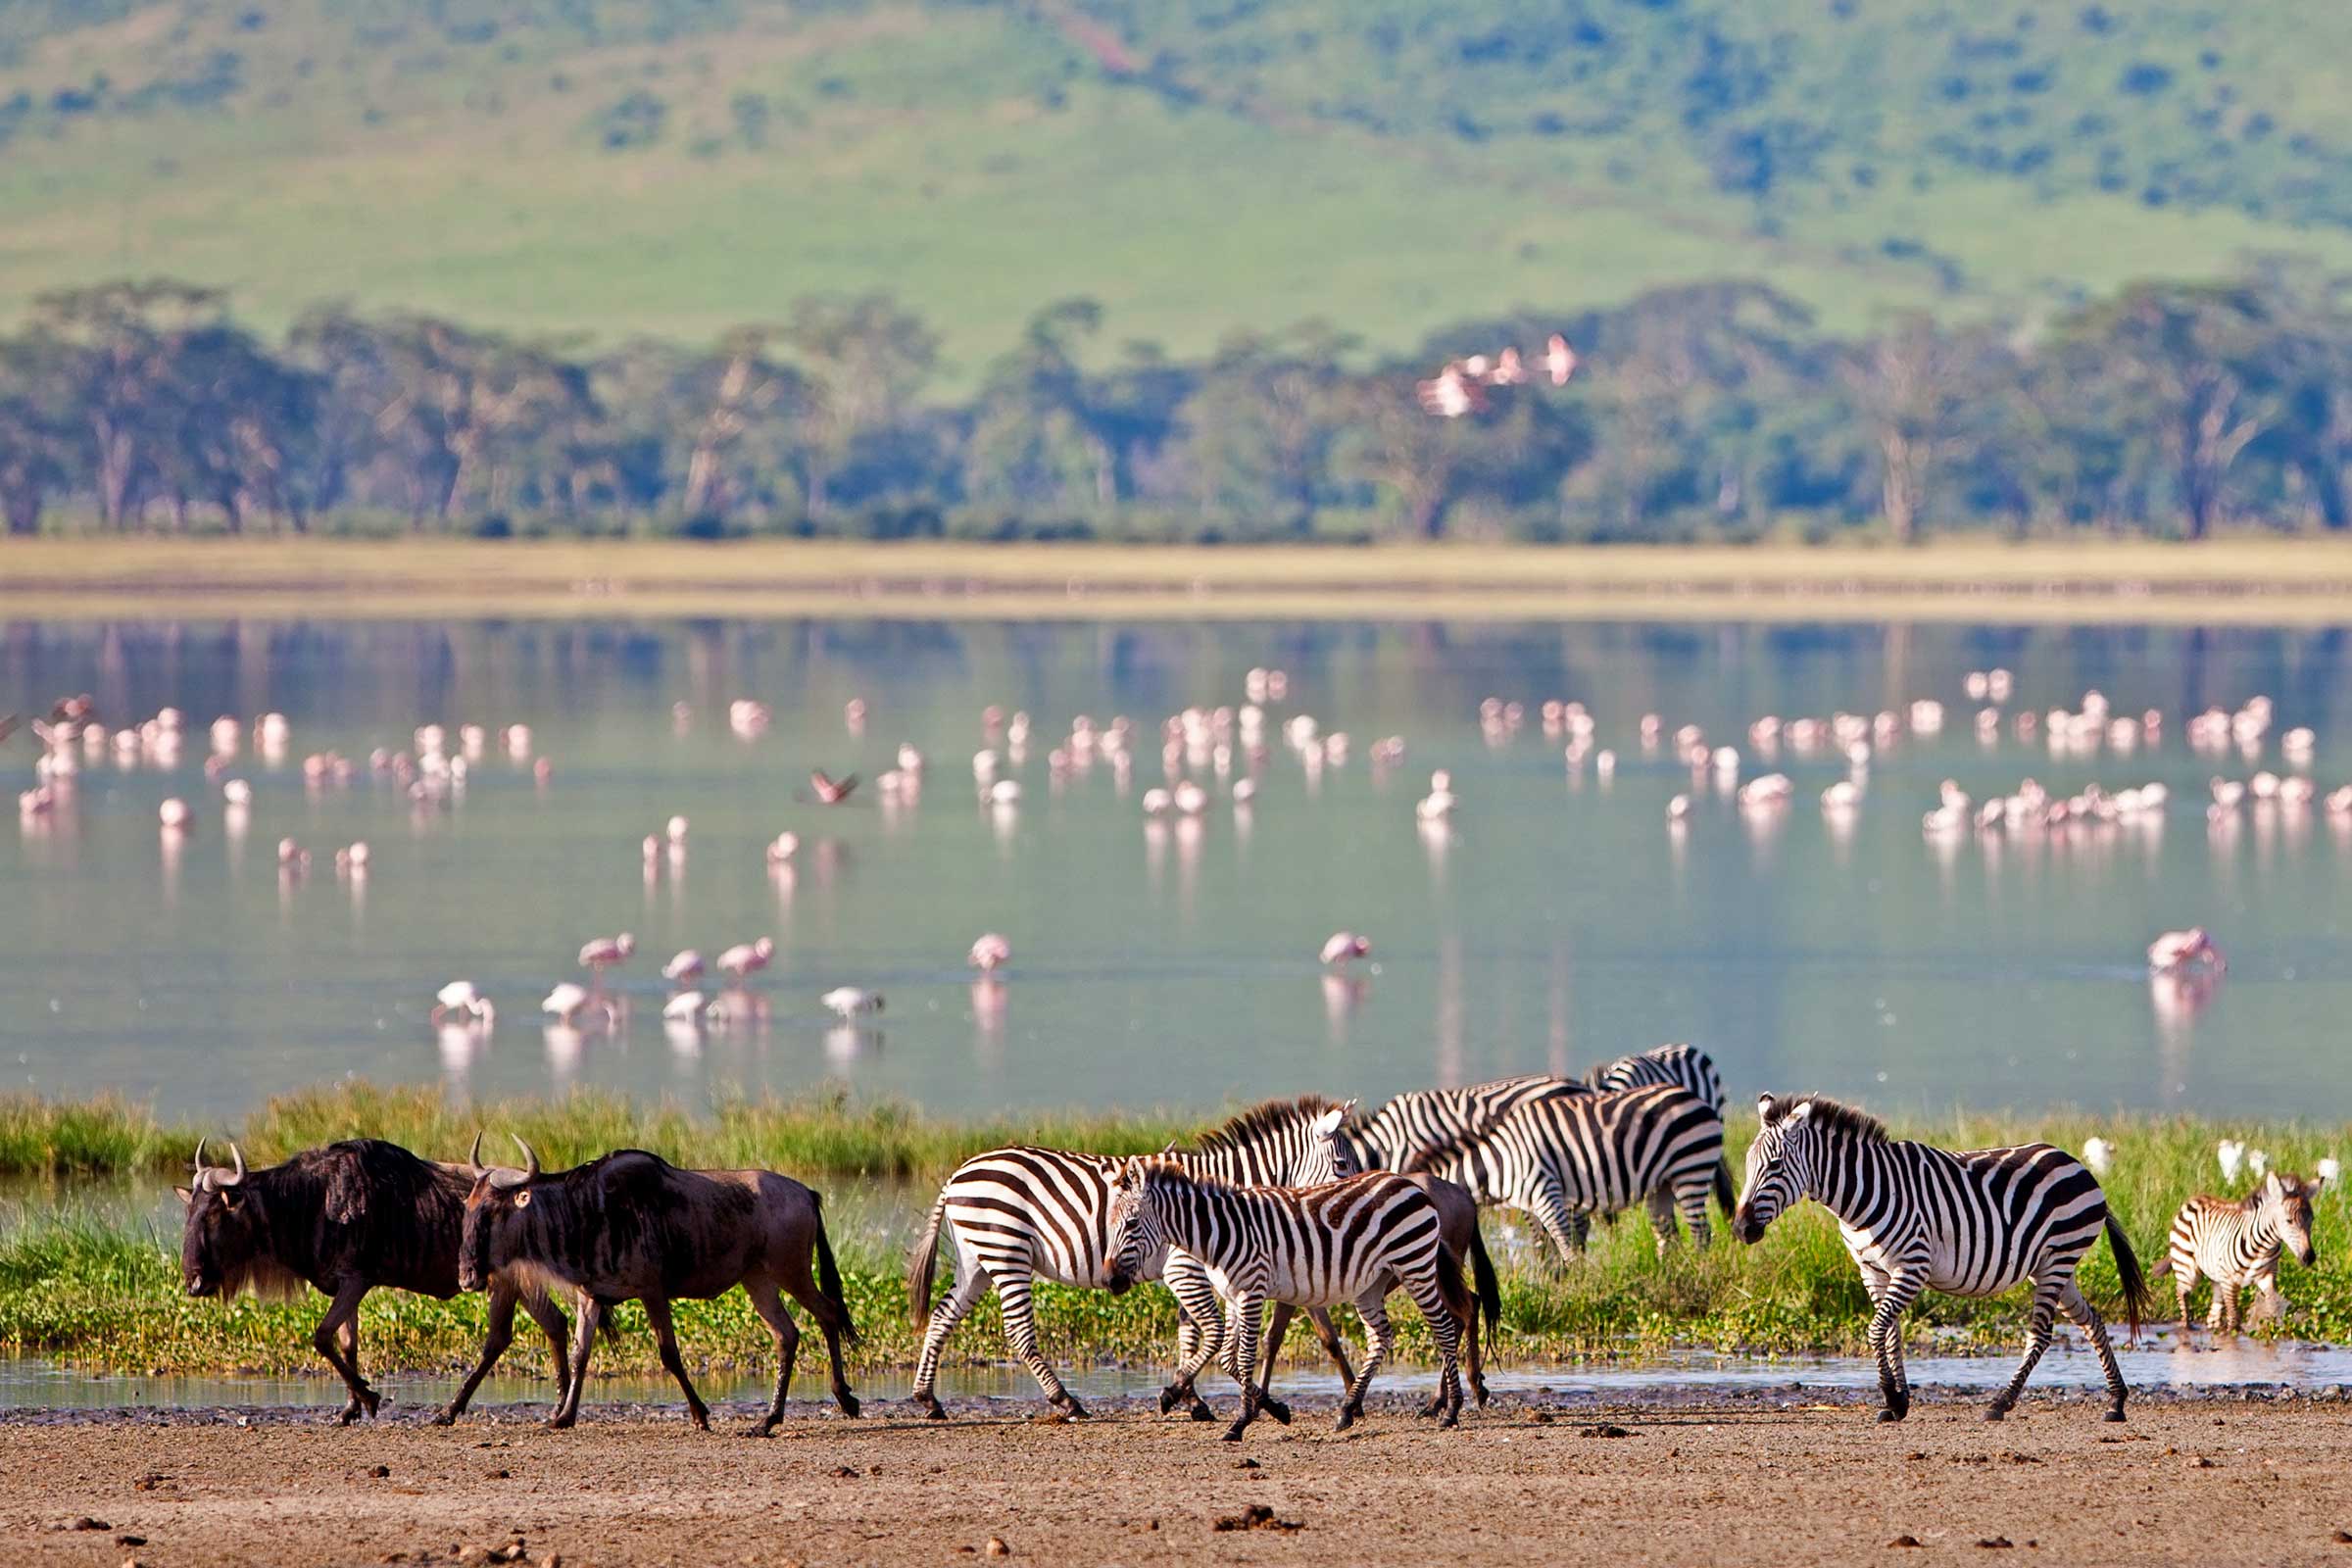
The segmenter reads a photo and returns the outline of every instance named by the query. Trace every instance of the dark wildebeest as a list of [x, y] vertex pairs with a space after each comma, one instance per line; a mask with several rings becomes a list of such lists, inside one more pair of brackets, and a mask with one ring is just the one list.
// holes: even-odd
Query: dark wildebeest
[[501, 1275], [572, 1292], [581, 1317], [568, 1391], [548, 1425], [559, 1430], [574, 1423], [596, 1332], [611, 1332], [610, 1310], [622, 1299], [642, 1300], [662, 1360], [685, 1394], [694, 1425], [709, 1430], [708, 1411], [680, 1361], [670, 1310], [673, 1298], [709, 1299], [740, 1283], [774, 1335], [778, 1364], [774, 1401], [757, 1433], [766, 1436], [782, 1418], [801, 1333], [779, 1295], [786, 1290], [815, 1317], [829, 1348], [832, 1395], [847, 1416], [860, 1408], [846, 1380], [842, 1344], [858, 1342], [814, 1191], [782, 1175], [762, 1170], [684, 1171], [643, 1151], [618, 1151], [568, 1171], [543, 1175], [536, 1154], [518, 1139], [527, 1167], [485, 1170], [466, 1198], [458, 1276], [468, 1290]]
[[[466, 1199], [480, 1168], [424, 1161], [396, 1144], [357, 1139], [297, 1153], [280, 1165], [250, 1170], [232, 1142], [232, 1168], [207, 1166], [199, 1144], [192, 1186], [174, 1189], [187, 1208], [183, 1227], [182, 1273], [188, 1296], [229, 1298], [248, 1286], [264, 1297], [291, 1298], [307, 1283], [333, 1298], [312, 1341], [344, 1380], [350, 1395], [341, 1421], [375, 1415], [381, 1396], [361, 1376], [357, 1358], [359, 1305], [371, 1288], [388, 1287], [446, 1299], [458, 1294], [458, 1254]], [[514, 1306], [524, 1304], [552, 1343], [560, 1388], [568, 1379], [568, 1324], [544, 1295], [501, 1278], [490, 1292], [490, 1335], [481, 1363], [438, 1422], [454, 1422], [492, 1362], [512, 1340]]]

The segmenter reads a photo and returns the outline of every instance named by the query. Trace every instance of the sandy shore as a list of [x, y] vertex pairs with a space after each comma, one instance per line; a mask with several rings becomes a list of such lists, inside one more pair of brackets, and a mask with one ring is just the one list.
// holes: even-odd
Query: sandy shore
[[1053, 1562], [1721, 1562], [1851, 1563], [1947, 1559], [2006, 1550], [2038, 1561], [2352, 1562], [2352, 1423], [2342, 1402], [2251, 1392], [2233, 1397], [2136, 1402], [2128, 1425], [2106, 1425], [2082, 1398], [2031, 1398], [2006, 1425], [1987, 1425], [1975, 1403], [1923, 1402], [1900, 1427], [1874, 1424], [1868, 1407], [1792, 1390], [1745, 1400], [1603, 1408], [1506, 1398], [1446, 1434], [1382, 1401], [1354, 1433], [1333, 1435], [1327, 1404], [1228, 1446], [1209, 1428], [1121, 1409], [1079, 1424], [1047, 1424], [988, 1406], [968, 1407], [943, 1427], [878, 1403], [854, 1424], [806, 1405], [767, 1443], [740, 1437], [740, 1409], [706, 1437], [666, 1410], [595, 1406], [580, 1430], [549, 1434], [528, 1407], [498, 1410], [447, 1432], [417, 1424], [418, 1414], [343, 1431], [311, 1412], [119, 1412], [7, 1421], [0, 1476], [0, 1536], [12, 1564], [481, 1562], [810, 1564], [957, 1561], [995, 1553]]

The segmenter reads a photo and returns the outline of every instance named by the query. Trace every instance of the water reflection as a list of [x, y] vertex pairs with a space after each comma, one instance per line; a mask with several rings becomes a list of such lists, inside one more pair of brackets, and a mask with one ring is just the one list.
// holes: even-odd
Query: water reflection
[[[1072, 1102], [1191, 1103], [1312, 1088], [1355, 1095], [1580, 1062], [1670, 1038], [1705, 1043], [1739, 1088], [1803, 1084], [1901, 1105], [2048, 1100], [2332, 1114], [2326, 1049], [2352, 982], [2338, 891], [2352, 857], [2352, 814], [2324, 804], [2352, 768], [2341, 633], [2105, 627], [1500, 624], [1139, 625], [619, 619], [566, 623], [0, 623], [0, 710], [45, 711], [59, 692], [92, 692], [96, 719], [37, 775], [26, 736], [3, 753], [21, 809], [0, 850], [0, 1039], [25, 1087], [51, 1093], [112, 1088], [194, 1114], [239, 1110], [269, 1091], [354, 1073], [499, 1094], [604, 1083], [644, 1095], [804, 1090], [834, 1074], [950, 1111]], [[772, 927], [782, 948], [765, 990], [679, 1019], [644, 960], [519, 1054], [429, 1023], [433, 986], [467, 973], [516, 1014], [569, 981], [579, 941], [627, 924], [680, 948]], [[2215, 925], [2236, 959], [2227, 997], [2149, 984], [2136, 957], [2158, 927]], [[1979, 827], [1974, 813], [2034, 779], [2054, 803], [2164, 781], [2171, 803], [2120, 818]], [[1378, 943], [1377, 1006], [1359, 979], [1316, 974], [1310, 946], [1343, 919]], [[957, 962], [974, 930], [1009, 929], [1025, 954], [1016, 1032], [1006, 990]], [[842, 982], [892, 991], [892, 1035], [819, 1024], [815, 995]], [[796, 797], [814, 762], [873, 781], [839, 808]], [[1922, 832], [1947, 778], [1973, 808], [1952, 833]], [[2015, 700], [1971, 686], [1990, 668], [2015, 671]], [[1787, 792], [1743, 807], [1739, 794], [1774, 776]], [[159, 830], [165, 801], [188, 804], [186, 828]], [[2247, 793], [2223, 808], [2214, 777]]]

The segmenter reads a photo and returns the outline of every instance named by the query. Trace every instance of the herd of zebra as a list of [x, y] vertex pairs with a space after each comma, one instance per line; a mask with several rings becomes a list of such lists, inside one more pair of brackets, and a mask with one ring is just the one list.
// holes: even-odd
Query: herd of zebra
[[[1582, 1250], [1592, 1221], [1643, 1203], [1662, 1250], [1687, 1227], [1695, 1246], [1709, 1244], [1711, 1198], [1749, 1246], [1788, 1207], [1809, 1199], [1833, 1213], [1875, 1307], [1868, 1331], [1889, 1421], [1910, 1407], [1899, 1320], [1925, 1290], [1983, 1297], [2032, 1283], [2025, 1354], [1985, 1414], [1999, 1420], [2016, 1402], [2064, 1310], [2096, 1348], [2117, 1422], [2129, 1395], [2104, 1320], [2076, 1281], [2082, 1258], [2105, 1233], [2134, 1337], [2150, 1301], [2147, 1281], [2092, 1169], [2047, 1143], [1960, 1152], [1892, 1138], [1873, 1116], [1820, 1096], [1763, 1096], [1738, 1197], [1725, 1154], [1721, 1076], [1702, 1050], [1675, 1044], [1616, 1059], [1583, 1079], [1546, 1074], [1397, 1096], [1372, 1116], [1317, 1095], [1265, 1102], [1181, 1148], [1131, 1157], [1009, 1146], [965, 1160], [940, 1191], [907, 1262], [908, 1306], [925, 1331], [910, 1399], [933, 1419], [945, 1417], [934, 1387], [949, 1335], [992, 1289], [1008, 1346], [1064, 1416], [1086, 1413], [1041, 1352], [1031, 1298], [1037, 1281], [1121, 1292], [1157, 1279], [1178, 1303], [1176, 1364], [1159, 1408], [1214, 1420], [1194, 1380], [1216, 1360], [1243, 1390], [1229, 1441], [1264, 1413], [1287, 1425], [1292, 1412], [1271, 1394], [1271, 1368], [1294, 1312], [1306, 1311], [1347, 1388], [1337, 1425], [1350, 1427], [1394, 1341], [1385, 1300], [1402, 1288], [1426, 1319], [1443, 1367], [1425, 1413], [1457, 1424], [1463, 1379], [1484, 1405], [1483, 1345], [1499, 1324], [1499, 1291], [1477, 1212], [1490, 1204], [1529, 1214], [1565, 1260]], [[773, 1171], [682, 1171], [642, 1151], [618, 1151], [565, 1172], [483, 1164], [479, 1137], [466, 1162], [440, 1164], [372, 1139], [333, 1145], [262, 1170], [206, 1166], [200, 1148], [183, 1237], [183, 1275], [190, 1296], [309, 1283], [335, 1298], [313, 1341], [351, 1389], [346, 1422], [378, 1403], [357, 1368], [357, 1305], [377, 1284], [447, 1297], [460, 1288], [489, 1293], [491, 1329], [478, 1365], [441, 1420], [453, 1421], [511, 1342], [516, 1305], [527, 1306], [556, 1350], [560, 1427], [575, 1418], [593, 1341], [618, 1300], [640, 1299], [698, 1426], [708, 1422], [671, 1334], [670, 1302], [745, 1288], [776, 1338], [777, 1383], [763, 1432], [781, 1419], [799, 1334], [780, 1298], [789, 1293], [819, 1324], [840, 1408], [857, 1415], [841, 1350], [857, 1339], [814, 1192]], [[2324, 1184], [2272, 1170], [2246, 1200], [2191, 1200], [2175, 1219], [2169, 1254], [2184, 1323], [2199, 1275], [2214, 1280], [2213, 1322], [2235, 1325], [2238, 1291], [2250, 1283], [2275, 1302], [2280, 1252], [2312, 1262], [2312, 1201]], [[1355, 1305], [1367, 1343], [1353, 1369], [1327, 1309]], [[932, 1303], [942, 1240], [955, 1250], [956, 1286]], [[576, 1350], [549, 1298], [561, 1290], [580, 1314]]]

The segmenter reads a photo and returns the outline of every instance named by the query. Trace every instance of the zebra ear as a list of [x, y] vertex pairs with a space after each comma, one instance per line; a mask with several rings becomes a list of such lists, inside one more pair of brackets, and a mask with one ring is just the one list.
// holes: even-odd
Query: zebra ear
[[1327, 1139], [1335, 1134], [1346, 1120], [1353, 1102], [1347, 1104], [1334, 1106], [1327, 1109], [1318, 1116], [1311, 1125], [1310, 1131], [1314, 1137]]
[[1781, 1113], [1780, 1103], [1772, 1094], [1766, 1093], [1759, 1096], [1757, 1103], [1761, 1121], [1766, 1125], [1771, 1125], [1779, 1120]]
[[1788, 1107], [1784, 1118], [1791, 1122], [1807, 1120], [1813, 1107], [1812, 1102], [1808, 1100], [1798, 1102]]

